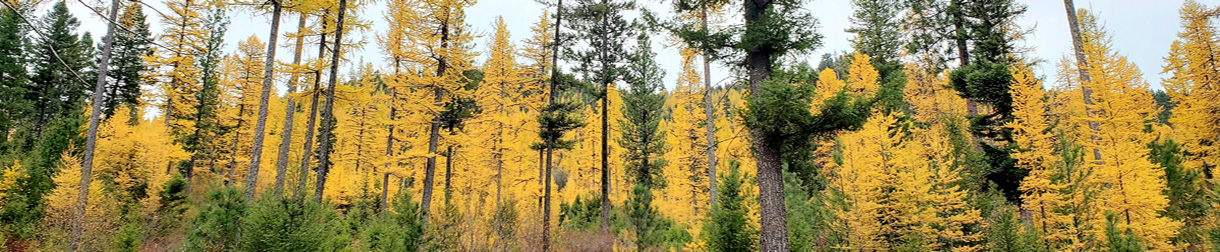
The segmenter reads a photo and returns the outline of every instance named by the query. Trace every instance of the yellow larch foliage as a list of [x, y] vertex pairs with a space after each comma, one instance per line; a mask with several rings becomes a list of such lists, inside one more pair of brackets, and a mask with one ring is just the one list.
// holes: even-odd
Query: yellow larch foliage
[[[1162, 83], [1175, 104], [1173, 115], [1169, 120], [1173, 127], [1174, 138], [1181, 143], [1186, 156], [1183, 160], [1183, 167], [1201, 172], [1205, 167], [1215, 167], [1220, 164], [1220, 143], [1216, 142], [1220, 134], [1220, 127], [1215, 126], [1220, 122], [1220, 86], [1216, 81], [1220, 76], [1220, 62], [1216, 62], [1220, 54], [1217, 50], [1220, 44], [1214, 23], [1217, 10], [1203, 5], [1195, 1], [1187, 1], [1180, 10], [1183, 30], [1178, 34], [1178, 40], [1173, 43], [1163, 72], [1171, 76]], [[1213, 168], [1212, 178], [1220, 174]]]
[[[53, 179], [56, 185], [55, 189], [46, 197], [46, 208], [45, 215], [37, 228], [39, 233], [58, 233], [63, 236], [48, 236], [45, 246], [52, 248], [60, 246], [69, 241], [69, 237], [76, 214], [76, 205], [79, 194], [82, 159], [70, 153], [74, 151], [70, 149], [61, 154], [61, 161], [57, 164], [59, 172]], [[107, 185], [108, 181], [94, 178], [91, 182], [88, 189], [89, 193], [83, 225], [82, 244], [87, 247], [98, 249], [105, 249], [110, 243], [113, 231], [119, 229], [121, 224], [117, 216], [121, 216], [119, 207], [120, 203], [117, 195], [108, 193]], [[94, 177], [100, 177], [99, 173], [94, 173]]]
[[220, 99], [220, 122], [229, 132], [217, 138], [216, 143], [222, 151], [222, 156], [226, 156], [223, 170], [218, 170], [222, 176], [228, 178], [231, 173], [235, 184], [242, 184], [240, 178], [244, 178], [247, 165], [241, 165], [249, 162], [255, 120], [257, 116], [258, 100], [260, 95], [265, 55], [265, 45], [256, 36], [252, 36], [238, 43], [238, 53], [225, 58], [221, 64]]
[[1082, 123], [1095, 122], [1100, 128], [1091, 135], [1097, 135], [1097, 139], [1081, 138], [1086, 148], [1097, 148], [1101, 153], [1101, 159], [1087, 158], [1095, 171], [1094, 182], [1103, 185], [1095, 204], [1098, 209], [1094, 232], [1097, 237], [1106, 237], [1100, 228], [1104, 226], [1104, 214], [1111, 211], [1119, 217], [1117, 227], [1121, 230], [1131, 229], [1151, 250], [1174, 250], [1168, 239], [1176, 235], [1182, 224], [1160, 214], [1168, 206], [1168, 198], [1162, 192], [1166, 190], [1163, 169], [1149, 160], [1150, 152], [1146, 144], [1154, 140], [1155, 133], [1143, 131], [1156, 114], [1156, 107], [1146, 83], [1135, 65], [1109, 48], [1109, 38], [1090, 13], [1082, 11], [1080, 15], [1085, 54], [1088, 64], [1087, 71], [1092, 80], [1082, 83], [1093, 90], [1094, 105], [1089, 107], [1094, 113], [1088, 115]]
[[[485, 183], [478, 187], [482, 194], [495, 197], [494, 201], [497, 205], [506, 199], [533, 199], [530, 188], [536, 183], [536, 153], [530, 149], [528, 144], [517, 144], [523, 141], [528, 143], [537, 130], [525, 128], [534, 118], [528, 111], [536, 111], [536, 107], [532, 107], [532, 101], [526, 98], [525, 85], [527, 81], [520, 66], [516, 62], [515, 46], [503, 18], [497, 18], [495, 34], [490, 44], [490, 57], [483, 67], [484, 79], [475, 93], [475, 97], [482, 111], [471, 123], [470, 130], [474, 141], [481, 144], [472, 145], [470, 154], [476, 156], [472, 163], [477, 170], [474, 174], [482, 177]], [[485, 213], [490, 216], [490, 208]]]
[[[129, 198], [139, 196], [135, 193], [142, 193], [149, 197], [141, 199], [140, 203], [144, 206], [143, 210], [150, 213], [156, 209], [163, 186], [170, 177], [166, 172], [170, 165], [187, 158], [188, 154], [179, 145], [175, 144], [162, 125], [150, 122], [133, 125], [128, 124], [130, 114], [127, 107], [118, 108], [115, 115], [105, 121], [99, 128], [99, 137], [96, 149], [93, 174], [95, 182], [100, 180], [111, 181], [118, 186], [117, 197]], [[79, 180], [73, 184], [79, 186]]]
[[682, 61], [682, 68], [679, 73], [676, 86], [666, 101], [670, 103], [672, 121], [663, 122], [666, 138], [669, 148], [665, 155], [667, 163], [662, 172], [666, 187], [656, 193], [658, 200], [655, 204], [662, 215], [671, 218], [681, 225], [687, 225], [694, 235], [700, 230], [698, 222], [708, 210], [708, 190], [706, 152], [707, 148], [706, 129], [701, 125], [705, 122], [704, 103], [704, 91], [700, 74], [695, 68], [695, 51], [685, 47], [681, 51]]
[[913, 113], [911, 116], [918, 122], [932, 122], [937, 120], [938, 116], [947, 115], [961, 115], [966, 113], [965, 99], [958, 95], [949, 85], [948, 72], [939, 73], [929, 72], [927, 67], [916, 64], [907, 64], [905, 70], [907, 83], [904, 87], [904, 100], [907, 101]]
[[1013, 129], [1013, 140], [1017, 147], [1017, 151], [1010, 155], [1017, 162], [1016, 166], [1030, 171], [1019, 187], [1023, 194], [1022, 199], [1025, 204], [1022, 208], [1032, 212], [1033, 224], [1044, 236], [1044, 241], [1050, 244], [1061, 244], [1070, 243], [1073, 233], [1072, 217], [1057, 210], [1065, 206], [1067, 198], [1061, 191], [1067, 186], [1062, 183], [1063, 179], [1055, 179], [1060, 175], [1055, 165], [1059, 162], [1054, 152], [1055, 143], [1049, 131], [1050, 125], [1046, 115], [1045, 92], [1040, 81], [1033, 75], [1032, 71], [1023, 65], [1018, 64], [1012, 71], [1014, 81], [1010, 86], [1010, 91], [1013, 101], [1013, 120], [1004, 125]]
[[879, 74], [870, 63], [871, 57], [862, 53], [854, 53], [848, 70], [850, 75], [846, 81], [845, 88], [849, 94], [862, 95], [872, 97], [880, 87], [879, 80]]
[[378, 171], [382, 170], [384, 162], [385, 127], [381, 123], [388, 114], [384, 107], [388, 102], [387, 97], [382, 91], [377, 89], [377, 76], [363, 71], [358, 80], [354, 81], [349, 90], [336, 90], [347, 91], [345, 102], [336, 107], [337, 114], [336, 141], [331, 177], [327, 181], [327, 195], [334, 195], [334, 199], [342, 203], [350, 203], [360, 196], [365, 196], [380, 191], [381, 175]]
[[895, 187], [893, 174], [898, 161], [892, 158], [899, 143], [898, 136], [891, 136], [890, 128], [898, 120], [889, 116], [878, 116], [869, 119], [859, 131], [842, 134], [837, 140], [841, 155], [826, 168], [832, 172], [828, 175], [832, 187], [842, 193], [846, 207], [836, 208], [835, 214], [848, 228], [842, 249], [853, 250], [873, 250], [884, 249], [890, 246], [882, 237], [889, 227], [881, 222], [889, 210], [884, 204], [888, 192]]
[[11, 166], [7, 166], [0, 175], [0, 207], [2, 207], [7, 198], [11, 194], [10, 190], [16, 188], [18, 181], [27, 177], [24, 170], [20, 164], [20, 160], [15, 160]]
[[812, 100], [810, 110], [815, 115], [820, 114], [823, 105], [825, 101], [833, 97], [845, 89], [847, 84], [843, 81], [839, 79], [837, 75], [833, 69], [827, 68], [819, 73], [815, 88], [816, 96]]
[[201, 55], [206, 52], [205, 44], [208, 37], [200, 11], [208, 9], [210, 2], [203, 0], [167, 0], [163, 3], [170, 9], [165, 12], [158, 12], [164, 29], [157, 38], [158, 42], [170, 48], [155, 48], [158, 55], [149, 59], [149, 69], [155, 69], [153, 77], [159, 84], [161, 110], [164, 114], [165, 123], [171, 132], [178, 134], [188, 133], [195, 123], [191, 119], [199, 102], [196, 96], [201, 88], [199, 81], [201, 73], [197, 65], [196, 55]]

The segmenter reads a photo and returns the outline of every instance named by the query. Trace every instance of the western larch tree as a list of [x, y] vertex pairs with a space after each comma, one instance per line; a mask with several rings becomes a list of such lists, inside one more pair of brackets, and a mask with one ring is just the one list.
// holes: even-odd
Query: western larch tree
[[332, 146], [332, 136], [335, 124], [334, 107], [335, 94], [338, 82], [338, 67], [341, 62], [343, 50], [342, 50], [344, 30], [349, 27], [344, 26], [348, 4], [348, 0], [339, 0], [335, 22], [334, 30], [335, 36], [333, 41], [332, 56], [330, 62], [330, 73], [326, 90], [326, 102], [321, 111], [321, 117], [320, 142], [318, 150], [318, 165], [315, 183], [314, 197], [316, 202], [322, 202], [328, 170], [332, 164], [330, 160], [330, 154]]
[[[224, 118], [231, 122], [226, 126], [232, 135], [230, 145], [230, 160], [227, 168], [226, 185], [232, 185], [235, 174], [240, 177], [241, 173], [236, 172], [240, 162], [248, 161], [248, 151], [252, 151], [253, 142], [247, 142], [255, 132], [250, 124], [255, 118], [254, 110], [259, 103], [258, 99], [261, 89], [259, 82], [263, 79], [264, 55], [261, 49], [264, 45], [256, 36], [252, 36], [238, 43], [239, 54], [229, 56], [224, 63], [225, 77], [222, 83], [224, 92], [223, 99], [227, 103]], [[252, 171], [246, 169], [247, 174]]]
[[713, 36], [712, 25], [721, 25], [723, 21], [720, 16], [724, 14], [723, 8], [727, 5], [729, 1], [717, 0], [710, 0], [688, 1], [674, 1], [675, 11], [681, 13], [681, 18], [687, 18], [694, 17], [696, 24], [689, 23], [678, 20], [677, 22], [689, 25], [674, 31], [682, 40], [699, 53], [702, 58], [704, 93], [704, 123], [706, 131], [706, 149], [704, 154], [707, 160], [708, 192], [708, 206], [714, 206], [718, 197], [717, 186], [718, 181], [717, 174], [716, 136], [715, 117], [715, 103], [712, 92], [711, 62], [725, 56], [716, 50], [726, 42], [723, 36]]
[[[1180, 208], [1174, 206], [1201, 206], [1206, 204], [1190, 203], [1201, 201], [1214, 201], [1216, 196], [1205, 193], [1196, 194], [1190, 189], [1206, 185], [1205, 179], [1215, 179], [1219, 174], [1217, 166], [1220, 162], [1220, 145], [1216, 139], [1220, 132], [1214, 125], [1220, 121], [1220, 88], [1211, 81], [1220, 76], [1220, 62], [1216, 61], [1218, 54], [1215, 47], [1220, 45], [1213, 22], [1216, 10], [1194, 1], [1188, 1], [1180, 8], [1182, 30], [1178, 35], [1178, 40], [1173, 43], [1163, 72], [1171, 76], [1162, 83], [1173, 104], [1172, 114], [1168, 121], [1173, 129], [1173, 140], [1180, 145], [1179, 163], [1174, 171], [1165, 165], [1172, 160], [1162, 160], [1161, 165], [1166, 168], [1167, 178], [1180, 177], [1180, 183], [1169, 182], [1170, 213], [1176, 213], [1185, 226], [1179, 236], [1193, 249], [1207, 249], [1208, 245], [1199, 232], [1207, 228], [1205, 223], [1215, 223], [1214, 210], [1191, 207]], [[1183, 193], [1175, 196], [1176, 191]], [[1168, 157], [1175, 153], [1166, 153]]]
[[697, 53], [694, 49], [685, 48], [681, 51], [682, 67], [678, 77], [675, 89], [670, 93], [671, 103], [670, 121], [665, 122], [666, 141], [670, 143], [671, 148], [666, 153], [667, 164], [663, 173], [667, 186], [661, 190], [658, 207], [660, 211], [675, 218], [678, 223], [688, 225], [693, 228], [701, 227], [697, 223], [710, 207], [703, 202], [711, 201], [705, 192], [711, 188], [708, 182], [706, 155], [706, 137], [700, 126], [705, 120], [703, 97], [706, 93], [699, 86], [702, 82], [700, 74], [695, 68]]
[[610, 188], [609, 143], [610, 139], [609, 110], [610, 104], [607, 97], [609, 86], [623, 79], [627, 71], [626, 43], [634, 34], [632, 21], [628, 21], [624, 16], [624, 12], [635, 9], [635, 2], [619, 0], [577, 0], [574, 7], [570, 10], [571, 16], [570, 24], [572, 33], [564, 35], [573, 39], [576, 44], [566, 50], [565, 59], [577, 62], [572, 71], [580, 73], [584, 79], [597, 85], [594, 96], [601, 101], [601, 182], [601, 230], [603, 234], [609, 234], [610, 196]]
[[467, 96], [464, 87], [466, 77], [462, 74], [471, 67], [471, 59], [474, 55], [468, 50], [472, 39], [469, 29], [465, 23], [465, 9], [475, 3], [471, 0], [430, 0], [413, 2], [406, 20], [408, 34], [419, 37], [408, 44], [407, 57], [414, 63], [427, 68], [426, 72], [414, 76], [410, 81], [420, 84], [425, 89], [430, 89], [432, 93], [432, 102], [413, 103], [421, 108], [414, 111], [425, 111], [432, 117], [429, 131], [428, 152], [423, 156], [427, 159], [421, 204], [422, 217], [427, 221], [431, 209], [436, 163], [437, 148], [440, 142], [442, 121], [441, 114], [445, 105], [458, 98]]
[[279, 29], [281, 13], [284, 6], [283, 0], [271, 0], [264, 3], [271, 5], [271, 25], [265, 54], [261, 93], [259, 97], [257, 119], [253, 134], [253, 142], [249, 160], [248, 177], [246, 183], [247, 187], [245, 194], [248, 201], [253, 199], [258, 177], [267, 121], [269, 102], [274, 76], [276, 48], [278, 41]]
[[[1094, 112], [1085, 117], [1085, 122], [1097, 122], [1099, 130], [1090, 132], [1098, 138], [1080, 140], [1085, 146], [1100, 149], [1101, 159], [1091, 159], [1096, 172], [1094, 183], [1102, 184], [1104, 189], [1099, 192], [1096, 214], [1101, 215], [1111, 212], [1118, 216], [1117, 227], [1121, 230], [1130, 229], [1149, 249], [1171, 249], [1169, 238], [1176, 235], [1182, 223], [1167, 218], [1162, 214], [1168, 203], [1167, 197], [1162, 193], [1166, 187], [1163, 170], [1149, 159], [1150, 152], [1147, 146], [1156, 136], [1144, 130], [1147, 123], [1156, 115], [1151, 95], [1136, 66], [1124, 57], [1111, 50], [1108, 36], [1090, 13], [1082, 11], [1080, 17], [1084, 48], [1090, 80], [1082, 83], [1092, 89], [1095, 104], [1087, 107]], [[1095, 229], [1093, 234], [1104, 235], [1100, 229]], [[1093, 225], [1098, 228], [1105, 226], [1100, 221]], [[1095, 217], [1095, 221], [1105, 220], [1105, 217]]]
[[1013, 139], [1017, 151], [1011, 154], [1017, 162], [1018, 167], [1029, 170], [1029, 175], [1025, 177], [1021, 184], [1023, 208], [1032, 211], [1033, 226], [1042, 233], [1046, 248], [1055, 248], [1068, 242], [1070, 238], [1071, 216], [1062, 214], [1059, 210], [1064, 206], [1066, 198], [1062, 193], [1066, 187], [1058, 177], [1062, 176], [1056, 167], [1058, 161], [1054, 152], [1056, 148], [1054, 138], [1049, 132], [1051, 128], [1050, 122], [1046, 117], [1045, 92], [1042, 88], [1042, 84], [1026, 66], [1019, 65], [1014, 68], [1013, 76], [1014, 81], [1011, 85], [1010, 92], [1013, 99], [1013, 120], [1008, 122], [1005, 126], [1013, 129]]
[[[300, 16], [298, 23], [297, 32], [287, 36], [295, 39], [293, 54], [293, 59], [290, 66], [290, 75], [287, 85], [284, 125], [281, 131], [281, 140], [276, 161], [276, 176], [274, 188], [274, 192], [278, 195], [282, 194], [283, 189], [287, 173], [287, 168], [293, 133], [294, 120], [296, 109], [296, 99], [292, 97], [297, 95], [298, 85], [302, 77], [299, 69], [301, 62], [301, 58], [304, 48], [307, 29], [307, 22], [308, 14], [304, 11], [299, 11]], [[301, 155], [308, 155], [306, 152]]]
[[490, 57], [483, 66], [484, 79], [474, 93], [483, 112], [480, 116], [482, 120], [483, 132], [478, 134], [489, 139], [488, 145], [484, 146], [490, 156], [484, 164], [495, 169], [496, 199], [496, 206], [499, 206], [503, 196], [506, 160], [518, 150], [509, 149], [515, 139], [510, 136], [517, 126], [516, 122], [522, 114], [517, 112], [525, 108], [525, 103], [530, 101], [522, 97], [527, 94], [520, 88], [525, 84], [521, 71], [516, 62], [515, 47], [511, 42], [509, 33], [502, 17], [498, 17], [494, 25], [496, 30], [490, 46]]
[[[208, 101], [201, 100], [202, 92], [200, 65], [195, 56], [209, 54], [207, 46], [210, 36], [215, 32], [207, 29], [205, 19], [199, 11], [210, 9], [205, 7], [208, 3], [201, 0], [170, 0], [165, 2], [170, 13], [158, 12], [164, 29], [157, 38], [161, 44], [170, 48], [160, 52], [151, 65], [160, 70], [156, 78], [160, 82], [161, 102], [160, 106], [167, 128], [178, 141], [187, 144], [187, 150], [196, 153], [206, 147], [190, 138], [201, 133], [197, 121], [205, 118], [200, 111]], [[195, 163], [182, 172], [189, 183], [193, 178]]]

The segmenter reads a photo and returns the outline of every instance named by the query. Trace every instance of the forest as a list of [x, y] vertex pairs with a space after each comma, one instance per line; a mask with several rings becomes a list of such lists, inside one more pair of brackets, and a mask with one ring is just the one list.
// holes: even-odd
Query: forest
[[[497, 20], [490, 28], [468, 23], [467, 11], [476, 0], [237, 0], [83, 1], [0, 0], [0, 203], [0, 249], [7, 251], [1150, 251], [1220, 251], [1220, 5], [1187, 0], [1179, 7], [1180, 28], [1159, 70], [1164, 79], [1151, 80], [1115, 46], [1105, 21], [1138, 17], [1102, 15], [1064, 0], [1059, 19], [1070, 27], [1072, 52], [1049, 64], [1023, 46], [1033, 28], [1018, 25], [1029, 6], [1016, 0], [851, 0], [851, 51], [805, 60], [825, 39], [807, 0], [539, 0], [546, 12], [533, 20]], [[270, 29], [240, 41], [225, 40], [238, 10], [268, 16]], [[669, 85], [660, 57], [679, 57], [681, 66]], [[506, 22], [531, 22], [530, 34], [510, 34]], [[353, 58], [354, 50], [374, 50], [376, 64]], [[81, 22], [102, 22], [105, 34], [90, 34]], [[676, 47], [679, 55], [659, 55], [659, 46]], [[669, 6], [657, 14], [638, 1]], [[1039, 63], [1055, 70], [1047, 77], [1037, 71]], [[358, 31], [375, 35], [369, 41], [352, 37]], [[70, 12], [69, 4], [86, 5], [86, 12]], [[389, 24], [375, 31], [369, 19]]]

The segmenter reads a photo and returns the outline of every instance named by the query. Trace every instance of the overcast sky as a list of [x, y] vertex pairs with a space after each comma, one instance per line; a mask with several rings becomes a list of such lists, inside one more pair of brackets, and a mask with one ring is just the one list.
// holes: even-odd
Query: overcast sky
[[[1180, 28], [1178, 12], [1183, 0], [1076, 0], [1076, 7], [1089, 9], [1097, 14], [1113, 39], [1113, 47], [1138, 65], [1153, 88], [1160, 88], [1163, 59]], [[1017, 0], [1028, 6], [1028, 12], [1019, 20], [1021, 27], [1034, 29], [1033, 33], [1023, 44], [1033, 49], [1032, 56], [1044, 60], [1037, 70], [1047, 79], [1054, 80], [1055, 65], [1061, 57], [1070, 56], [1071, 46], [1063, 3], [1059, 0]], [[530, 27], [538, 20], [544, 9], [533, 0], [481, 0], [467, 11], [467, 21], [481, 37], [475, 39], [477, 51], [482, 53], [478, 61], [484, 61], [491, 36], [494, 31], [493, 22], [498, 15], [504, 18], [515, 42], [519, 42], [530, 36]], [[852, 25], [849, 18], [854, 8], [850, 0], [816, 0], [807, 2], [807, 8], [818, 20], [818, 31], [824, 35], [823, 46], [803, 59], [816, 62], [823, 53], [849, 51], [852, 34], [843, 31]], [[232, 24], [226, 38], [226, 53], [235, 51], [237, 42], [256, 35], [265, 42], [271, 16], [247, 8], [230, 11]], [[374, 22], [372, 30], [354, 36], [364, 38], [368, 44], [351, 59], [381, 65], [385, 60], [375, 43], [375, 33], [386, 29], [383, 17], [385, 1], [379, 1], [361, 10], [362, 19]], [[664, 39], [653, 39], [658, 56], [658, 62], [667, 71], [666, 84], [671, 88], [676, 78], [680, 60], [676, 48], [663, 46]], [[89, 11], [78, 1], [68, 0], [73, 13], [82, 21], [82, 28], [98, 36], [105, 32], [105, 21]], [[636, 0], [649, 11], [666, 15], [671, 11], [665, 0]], [[298, 16], [284, 14], [280, 30], [284, 33], [294, 32]], [[292, 43], [280, 35], [280, 50], [277, 54], [279, 60], [288, 61], [292, 58], [288, 46]], [[155, 34], [162, 29], [155, 12], [144, 7]], [[713, 68], [713, 79], [717, 84], [729, 75], [723, 66]], [[103, 0], [83, 0], [91, 6], [104, 6], [110, 3]], [[343, 65], [343, 71], [350, 71], [355, 64]], [[168, 11], [162, 4], [152, 4], [162, 11]], [[280, 82], [278, 92], [284, 91]], [[730, 19], [741, 19], [738, 15]]]

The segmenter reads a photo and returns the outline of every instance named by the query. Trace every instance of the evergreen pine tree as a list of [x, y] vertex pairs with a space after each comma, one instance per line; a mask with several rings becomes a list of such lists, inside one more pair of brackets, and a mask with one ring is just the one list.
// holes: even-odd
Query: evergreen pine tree
[[745, 205], [746, 195], [743, 187], [744, 179], [738, 170], [739, 162], [731, 160], [728, 172], [720, 178], [719, 199], [709, 215], [709, 220], [704, 222], [700, 239], [705, 242], [709, 251], [723, 252], [736, 251], [753, 251], [757, 246], [756, 240], [752, 238], [758, 233], [757, 229], [749, 219], [748, 213]]
[[114, 39], [112, 59], [109, 64], [111, 69], [107, 71], [108, 79], [112, 80], [107, 86], [107, 92], [104, 97], [103, 112], [109, 118], [119, 106], [128, 106], [132, 114], [132, 122], [139, 122], [138, 107], [142, 93], [140, 88], [145, 84], [144, 75], [148, 69], [143, 58], [152, 56], [153, 51], [151, 47], [151, 33], [140, 3], [131, 3], [123, 12], [118, 22], [123, 28]]

